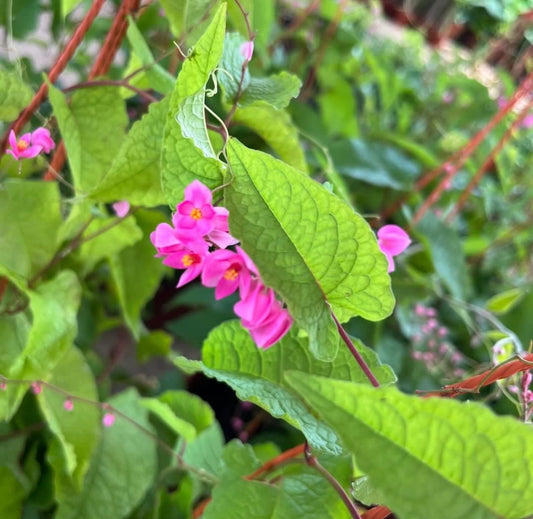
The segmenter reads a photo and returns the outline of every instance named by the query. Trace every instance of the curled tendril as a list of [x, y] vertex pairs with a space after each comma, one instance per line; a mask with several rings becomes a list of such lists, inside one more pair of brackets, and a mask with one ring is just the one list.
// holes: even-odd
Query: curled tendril
[[184, 58], [182, 59], [187, 59], [191, 56], [192, 52], [193, 49], [189, 48], [186, 54], [185, 54], [181, 48], [181, 47], [177, 41], [173, 41], [173, 43], [182, 57]]

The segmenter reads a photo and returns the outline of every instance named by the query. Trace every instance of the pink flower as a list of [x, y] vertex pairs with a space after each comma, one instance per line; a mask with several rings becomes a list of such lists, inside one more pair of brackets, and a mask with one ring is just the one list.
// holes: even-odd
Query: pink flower
[[23, 135], [17, 140], [14, 131], [11, 129], [8, 140], [10, 148], [5, 151], [12, 155], [15, 160], [26, 158], [34, 158], [41, 152], [42, 148], [40, 145], [33, 145], [31, 142], [31, 134], [27, 133]]
[[73, 411], [74, 407], [73, 401], [69, 398], [67, 398], [64, 402], [63, 407], [65, 411], [69, 412]]
[[120, 218], [124, 218], [128, 213], [130, 209], [130, 205], [128, 201], [124, 200], [116, 202], [112, 205], [113, 210], [114, 210], [116, 215]]
[[497, 100], [497, 105], [500, 110], [506, 106], [508, 102], [507, 98], [503, 96], [499, 96]]
[[521, 124], [522, 128], [528, 129], [532, 127], [533, 125], [533, 114], [528, 114], [523, 120]]
[[150, 235], [150, 239], [157, 251], [156, 257], [163, 257], [172, 253], [176, 253], [184, 250], [184, 246], [180, 239], [177, 231], [167, 223], [160, 223]]
[[177, 206], [177, 212], [172, 219], [175, 227], [180, 230], [185, 231], [185, 235], [197, 237], [205, 236], [213, 230], [215, 226], [215, 218], [216, 214], [212, 205], [212, 193], [206, 186], [197, 180], [195, 180], [185, 188], [185, 200]]
[[178, 252], [169, 254], [168, 257], [163, 260], [163, 264], [176, 269], [184, 269], [185, 271], [181, 276], [177, 288], [178, 288], [190, 282], [200, 275], [203, 269], [204, 261], [208, 255], [208, 244], [204, 242], [202, 243], [198, 243], [194, 249], [184, 248]]
[[386, 225], [377, 231], [378, 243], [380, 249], [386, 256], [389, 264], [388, 271], [389, 273], [395, 271], [395, 265], [393, 259], [393, 257], [403, 252], [409, 245], [412, 242], [406, 232], [398, 226], [394, 225]]
[[289, 313], [284, 309], [276, 298], [273, 290], [265, 287], [259, 280], [253, 280], [246, 297], [234, 305], [234, 311], [240, 317], [243, 326], [248, 329], [254, 341], [258, 347], [266, 349], [281, 339], [289, 330], [293, 321]]
[[55, 148], [55, 144], [50, 135], [49, 130], [43, 127], [39, 127], [31, 135], [32, 145], [40, 146], [45, 153], [49, 153], [53, 149]]
[[0, 380], [0, 390], [5, 391], [7, 388], [7, 384], [5, 380]]
[[214, 207], [215, 214], [214, 223], [214, 229], [206, 236], [210, 241], [219, 247], [224, 249], [230, 246], [240, 242], [229, 233], [228, 220], [228, 215], [229, 213], [227, 209], [223, 207]]
[[219, 300], [235, 292], [240, 285], [243, 288], [249, 285], [250, 272], [252, 272], [257, 275], [257, 270], [252, 261], [240, 247], [237, 247], [237, 253], [227, 250], [217, 250], [212, 253], [206, 258], [202, 273], [202, 285], [209, 287], [216, 287], [215, 292], [215, 299]]
[[243, 43], [240, 47], [240, 53], [242, 57], [244, 57], [246, 63], [250, 62], [252, 58], [254, 49], [254, 45], [253, 41], [248, 41]]
[[104, 427], [109, 427], [113, 426], [116, 420], [116, 415], [111, 412], [106, 412], [103, 417], [102, 419], [102, 423]]

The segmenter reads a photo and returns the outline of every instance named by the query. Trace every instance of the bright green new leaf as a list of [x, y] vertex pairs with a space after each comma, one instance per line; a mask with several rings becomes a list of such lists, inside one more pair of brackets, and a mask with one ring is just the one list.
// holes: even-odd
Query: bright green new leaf
[[434, 267], [438, 275], [442, 281], [448, 288], [453, 296], [462, 300], [466, 299], [470, 290], [470, 281], [468, 275], [465, 257], [461, 242], [456, 231], [439, 220], [431, 213], [427, 213], [424, 217], [418, 224], [416, 228], [419, 237], [426, 245], [433, 261]]
[[386, 144], [358, 139], [336, 141], [329, 147], [336, 169], [343, 175], [374, 185], [400, 190], [407, 190], [411, 188], [414, 181], [420, 173], [420, 167], [403, 153], [396, 148]]
[[79, 3], [81, 3], [81, 0], [61, 0], [61, 12], [64, 19]]
[[157, 416], [178, 435], [183, 436], [185, 441], [190, 442], [196, 439], [198, 434], [210, 427], [214, 420], [214, 414], [210, 406], [199, 397], [186, 391], [172, 390], [164, 393], [156, 398], [146, 398], [141, 401], [143, 405]]
[[209, 26], [185, 61], [176, 82], [175, 88], [171, 96], [164, 134], [161, 159], [162, 173], [162, 188], [169, 204], [173, 206], [183, 199], [183, 190], [192, 180], [197, 179], [212, 188], [220, 184], [222, 180], [222, 163], [218, 160], [210, 142], [207, 131], [204, 110], [204, 104], [206, 85], [210, 77], [220, 60], [222, 54], [226, 15], [226, 4], [222, 3]]
[[374, 234], [367, 223], [346, 204], [309, 177], [266, 154], [248, 149], [233, 138], [228, 144], [228, 158], [233, 178], [225, 192], [231, 231], [240, 241], [257, 266], [266, 285], [274, 288], [285, 300], [291, 314], [300, 326], [308, 331], [313, 352], [323, 358], [333, 358], [336, 352], [336, 342], [331, 339], [337, 334], [331, 318], [329, 305], [342, 321], [358, 315], [372, 321], [383, 319], [391, 313], [394, 303], [391, 291], [386, 258], [380, 251]]
[[[61, 471], [65, 477], [72, 477], [75, 486], [80, 490], [85, 474], [88, 470], [91, 457], [100, 437], [100, 413], [96, 407], [74, 401], [74, 409], [70, 412], [66, 412], [64, 408], [65, 396], [50, 390], [45, 387], [38, 397], [39, 406], [49, 427], [61, 444], [64, 462], [53, 468], [57, 471]], [[61, 359], [47, 378], [48, 382], [74, 395], [91, 400], [97, 400], [98, 398], [94, 377], [79, 348], [71, 347]]]
[[270, 41], [270, 36], [275, 23], [275, 9], [274, 0], [253, 0], [253, 11], [254, 15], [253, 22], [253, 27], [255, 34], [254, 45], [260, 53], [264, 53], [267, 49], [267, 46]]
[[213, 9], [212, 0], [160, 0], [171, 26], [172, 32], [175, 36], [182, 36], [187, 33], [194, 35], [206, 24], [204, 19], [208, 9]]
[[[94, 455], [82, 490], [78, 493], [63, 479], [56, 477], [56, 493], [59, 504], [55, 515], [55, 519], [121, 519], [128, 516], [135, 508], [152, 485], [157, 470], [156, 445], [152, 438], [129, 422], [117, 416], [115, 424], [111, 427], [104, 429], [100, 443]], [[132, 389], [116, 395], [108, 403], [151, 432], [151, 427], [147, 418], [147, 411], [138, 404], [139, 395]]]
[[385, 504], [401, 517], [412, 519], [520, 519], [533, 514], [533, 433], [531, 428], [509, 417], [500, 417], [476, 403], [462, 403], [452, 400], [435, 398], [427, 399], [404, 395], [394, 388], [376, 388], [298, 373], [287, 373], [286, 379], [290, 385], [340, 436], [344, 444], [355, 456], [357, 464], [368, 476], [373, 486], [383, 494]]
[[0, 195], [0, 264], [21, 276], [28, 277], [44, 266], [53, 256], [56, 251], [56, 236], [62, 222], [60, 207], [60, 197], [57, 183], [36, 181], [9, 180], [4, 183]]
[[97, 263], [103, 259], [118, 253], [125, 248], [134, 244], [143, 237], [143, 233], [132, 216], [128, 216], [119, 221], [115, 217], [101, 218], [93, 221], [88, 227], [82, 236], [85, 238], [97, 234], [95, 237], [82, 244], [79, 253], [79, 259], [83, 266], [83, 273], [87, 274], [95, 267]]
[[110, 169], [90, 197], [97, 200], [107, 202], [125, 199], [131, 204], [150, 207], [164, 204], [165, 200], [161, 188], [160, 157], [163, 140], [163, 132], [169, 103], [167, 97], [157, 103], [152, 103], [147, 114], [133, 125]]
[[70, 104], [67, 104], [66, 97], [56, 88], [49, 84], [49, 97], [65, 144], [75, 186], [82, 193], [88, 193], [96, 186], [107, 172], [118, 153], [123, 140], [128, 122], [124, 102], [117, 88], [111, 87], [96, 87], [78, 90], [72, 95]]
[[[78, 280], [74, 273], [64, 269], [53, 279], [39, 285], [35, 291], [28, 290], [24, 285], [17, 283], [18, 288], [29, 296], [29, 306], [33, 319], [24, 348], [11, 364], [8, 373], [3, 373], [10, 378], [27, 379], [45, 379], [71, 346], [77, 331], [77, 313], [79, 305], [81, 292]], [[24, 384], [16, 387], [12, 386], [5, 392], [0, 392], [0, 419], [8, 420], [16, 410], [27, 388]], [[17, 323], [17, 334], [25, 335], [24, 328], [28, 325], [23, 323]]]
[[[202, 353], [202, 363], [187, 360], [181, 357], [174, 359], [179, 368], [192, 368], [229, 385], [234, 389], [241, 400], [249, 400], [262, 407], [274, 416], [283, 419], [303, 432], [314, 447], [337, 454], [341, 451], [336, 434], [327, 426], [316, 419], [294, 395], [283, 380], [283, 371], [292, 370], [326, 376], [337, 379], [366, 383], [367, 379], [356, 363], [347, 348], [342, 347], [333, 362], [324, 362], [316, 359], [310, 353], [307, 339], [298, 337], [294, 329], [273, 347], [263, 351], [257, 348], [249, 334], [237, 320], [225, 322], [210, 333], [203, 346]], [[375, 353], [357, 341], [353, 342], [382, 385], [395, 382], [395, 377], [389, 367], [381, 365]]]
[[137, 228], [142, 235], [142, 239], [124, 248], [115, 254], [108, 254], [112, 275], [117, 288], [119, 301], [127, 324], [136, 338], [140, 337], [141, 327], [140, 312], [156, 291], [167, 268], [161, 262], [154, 259], [155, 250], [149, 238], [150, 234], [164, 219], [163, 213], [143, 210], [136, 213]]
[[22, 109], [31, 101], [32, 95], [32, 90], [14, 73], [0, 68], [0, 121], [11, 121], [16, 119]]
[[521, 301], [527, 292], [527, 289], [523, 288], [515, 288], [500, 293], [489, 299], [486, 304], [486, 308], [490, 311], [496, 314], [501, 315], [508, 313], [513, 308]]
[[[132, 53], [128, 65], [125, 70], [123, 76], [126, 77], [141, 67], [146, 69], [132, 77], [129, 81], [131, 85], [141, 88], [150, 88], [165, 95], [170, 93], [173, 89], [174, 85], [174, 77], [164, 68], [160, 64], [155, 62], [154, 58], [148, 45], [144, 39], [133, 18], [129, 17], [128, 22], [127, 37], [132, 49]], [[126, 98], [135, 95], [133, 91], [128, 89], [124, 89], [123, 94]]]

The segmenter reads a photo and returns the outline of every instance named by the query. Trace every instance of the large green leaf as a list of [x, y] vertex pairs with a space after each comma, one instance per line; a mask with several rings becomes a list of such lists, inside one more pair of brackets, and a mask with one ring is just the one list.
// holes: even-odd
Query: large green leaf
[[[92, 455], [100, 435], [100, 414], [96, 407], [74, 401], [74, 408], [70, 413], [64, 409], [65, 396], [45, 387], [38, 397], [39, 405], [48, 425], [61, 444], [64, 463], [59, 463], [55, 470], [63, 472], [65, 477], [72, 477], [75, 485], [80, 489]], [[72, 347], [61, 359], [47, 378], [47, 381], [74, 395], [94, 401], [98, 399], [95, 381], [90, 369], [79, 349]]]
[[[103, 431], [102, 438], [93, 458], [81, 492], [76, 492], [64, 479], [56, 477], [56, 496], [59, 503], [55, 519], [121, 519], [129, 515], [141, 500], [152, 484], [156, 473], [156, 445], [152, 438], [131, 423], [118, 416], [114, 425]], [[138, 404], [139, 395], [132, 389], [112, 397], [109, 403], [144, 428], [151, 431], [147, 418], [147, 411]]]
[[467, 298], [470, 291], [470, 284], [465, 257], [461, 241], [456, 231], [442, 222], [433, 213], [427, 213], [416, 227], [420, 240], [426, 244], [434, 265], [436, 272], [442, 281], [448, 288], [453, 296], [464, 301]]
[[0, 121], [11, 121], [16, 119], [22, 109], [31, 101], [32, 95], [32, 90], [14, 73], [0, 68]]
[[346, 447], [354, 453], [357, 464], [368, 476], [374, 487], [383, 493], [385, 504], [401, 517], [412, 519], [518, 519], [533, 515], [533, 429], [509, 417], [498, 417], [486, 408], [475, 403], [462, 403], [451, 400], [434, 398], [428, 399], [404, 395], [394, 388], [370, 388], [366, 386], [297, 373], [287, 373], [286, 378], [291, 387], [333, 428], [337, 431]]
[[170, 23], [173, 34], [177, 36], [182, 36], [186, 32], [196, 33], [201, 27], [197, 27], [206, 14], [208, 8], [213, 8], [213, 0], [160, 0], [166, 15]]
[[[294, 395], [283, 380], [283, 371], [293, 370], [363, 383], [368, 381], [347, 348], [341, 348], [333, 362], [324, 362], [316, 359], [310, 353], [307, 339], [298, 337], [297, 331], [293, 330], [274, 346], [266, 350], [258, 349], [247, 331], [243, 329], [239, 322], [234, 320], [225, 322], [210, 333], [204, 344], [202, 351], [202, 362], [188, 361], [180, 356], [174, 360], [180, 368], [202, 371], [207, 375], [229, 384], [236, 392], [241, 400], [249, 400], [262, 407], [275, 417], [282, 418], [292, 425], [302, 430], [313, 446], [337, 454], [341, 451], [337, 437], [331, 428], [316, 419]], [[381, 383], [386, 384], [394, 382], [395, 377], [389, 367], [381, 365], [375, 353], [357, 341], [354, 341], [356, 347]]]
[[309, 177], [266, 154], [248, 149], [233, 138], [228, 145], [228, 159], [231, 166], [232, 180], [225, 192], [231, 232], [237, 237], [256, 264], [266, 284], [277, 290], [287, 303], [290, 312], [300, 326], [308, 331], [312, 352], [324, 358], [333, 358], [336, 352], [336, 328], [331, 318], [329, 304], [342, 321], [358, 315], [373, 321], [383, 319], [391, 313], [394, 304], [385, 257], [380, 251], [374, 234], [366, 222], [346, 204]]
[[163, 213], [144, 211], [137, 211], [136, 216], [138, 226], [143, 234], [143, 238], [135, 243], [123, 249], [115, 255], [110, 255], [109, 260], [114, 281], [117, 287], [119, 300], [126, 322], [135, 337], [139, 337], [141, 330], [140, 314], [142, 309], [157, 289], [167, 268], [160, 262], [154, 260], [154, 248], [149, 238], [150, 234], [164, 219]]
[[33, 181], [10, 180], [5, 182], [0, 193], [0, 219], [2, 223], [0, 227], [0, 263], [15, 273], [26, 277], [42, 268], [52, 257], [56, 250], [56, 236], [62, 221], [61, 218], [59, 189], [56, 183]]
[[339, 141], [331, 145], [329, 149], [336, 167], [340, 174], [371, 184], [399, 190], [406, 190], [411, 188], [414, 180], [418, 177], [420, 170], [419, 166], [395, 147], [385, 144], [357, 139]]
[[117, 88], [111, 87], [95, 87], [78, 90], [72, 95], [70, 105], [66, 102], [65, 96], [56, 88], [49, 84], [49, 96], [66, 148], [69, 162], [76, 189], [84, 193], [91, 191], [100, 181], [107, 172], [118, 153], [123, 140], [128, 122], [124, 102]]
[[90, 196], [95, 199], [104, 202], [111, 202], [117, 200], [127, 200], [130, 204], [151, 207], [165, 203], [165, 199], [161, 190], [161, 171], [159, 163], [163, 141], [163, 133], [168, 107], [168, 97], [159, 102], [151, 104], [147, 114], [133, 125], [110, 169]]
[[[17, 334], [27, 335], [27, 340], [24, 348], [16, 358], [13, 351], [10, 356], [11, 364], [8, 371], [4, 374], [11, 378], [28, 379], [41, 379], [46, 378], [70, 347], [76, 335], [77, 329], [77, 313], [79, 305], [81, 289], [77, 278], [72, 271], [64, 270], [51, 280], [38, 286], [36, 290], [29, 290], [22, 284], [17, 281], [17, 287], [29, 297], [29, 305], [33, 319], [32, 326], [28, 333], [24, 329], [28, 326], [22, 322], [17, 323]], [[22, 385], [16, 387], [10, 386], [6, 392], [0, 392], [0, 419], [9, 419], [16, 410], [27, 387]]]
[[222, 3], [208, 28], [195, 46], [191, 54], [185, 61], [176, 82], [175, 88], [171, 96], [164, 134], [161, 160], [162, 170], [162, 183], [163, 191], [170, 205], [174, 205], [183, 199], [183, 190], [193, 179], [198, 179], [210, 187], [214, 187], [220, 184], [222, 179], [222, 163], [218, 160], [210, 142], [206, 126], [204, 106], [206, 84], [220, 60], [222, 53], [226, 15], [226, 4]]
[[22, 515], [22, 511], [25, 494], [24, 488], [10, 467], [0, 464], [0, 516], [4, 519], [19, 519]]

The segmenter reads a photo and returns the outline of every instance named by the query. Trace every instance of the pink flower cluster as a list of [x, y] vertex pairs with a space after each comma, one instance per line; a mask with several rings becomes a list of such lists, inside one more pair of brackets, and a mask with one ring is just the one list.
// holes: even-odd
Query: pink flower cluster
[[518, 394], [522, 404], [524, 412], [524, 421], [529, 421], [533, 414], [533, 392], [530, 387], [533, 377], [530, 370], [522, 374], [522, 378], [521, 380], [520, 387], [513, 385], [509, 386], [509, 391], [513, 393]]
[[238, 244], [238, 240], [229, 233], [227, 208], [212, 206], [212, 192], [203, 184], [196, 180], [184, 189], [185, 199], [177, 207], [172, 219], [172, 226], [166, 223], [159, 224], [151, 236], [151, 240], [157, 251], [156, 257], [162, 257], [165, 265], [184, 271], [176, 287], [181, 287], [200, 276], [202, 285], [215, 288], [215, 296], [216, 300], [229, 296], [238, 290], [241, 299], [234, 306], [234, 311], [241, 320], [242, 325], [247, 328], [258, 347], [267, 348], [281, 339], [289, 331], [293, 319], [277, 298], [273, 290], [264, 286], [255, 265], [242, 248], [236, 245], [236, 252], [227, 248]]
[[55, 144], [50, 135], [50, 131], [43, 127], [39, 127], [34, 132], [24, 134], [17, 140], [15, 132], [11, 129], [8, 140], [10, 148], [5, 151], [12, 155], [15, 160], [26, 158], [33, 158], [40, 154], [41, 152], [48, 153], [55, 148]]
[[407, 233], [401, 228], [395, 225], [386, 225], [378, 230], [377, 234], [379, 247], [388, 260], [388, 273], [393, 272], [395, 268], [393, 257], [401, 253], [410, 245], [411, 241]]

